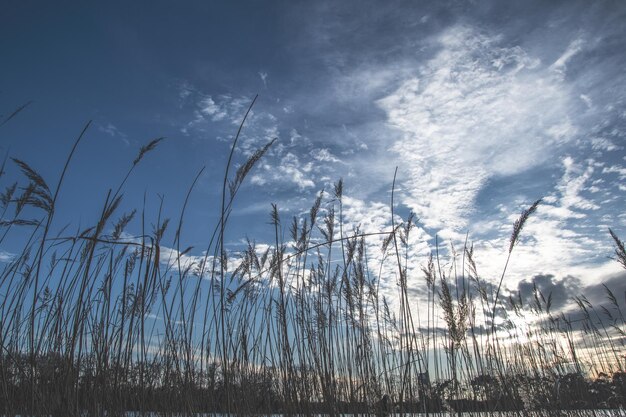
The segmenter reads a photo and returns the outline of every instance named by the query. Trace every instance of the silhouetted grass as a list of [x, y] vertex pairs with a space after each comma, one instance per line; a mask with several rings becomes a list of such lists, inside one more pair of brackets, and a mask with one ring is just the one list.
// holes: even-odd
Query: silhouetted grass
[[[188, 199], [202, 171], [192, 182], [173, 233], [168, 218], [147, 219], [145, 208], [119, 213], [124, 185], [143, 158], [156, 149], [161, 139], [153, 140], [140, 149], [120, 183], [110, 189], [94, 224], [71, 233], [54, 228], [57, 198], [77, 147], [89, 128], [88, 123], [75, 141], [54, 188], [25, 161], [13, 160], [23, 175], [17, 183], [8, 185], [0, 197], [0, 244], [19, 236], [24, 248], [0, 270], [0, 413], [7, 415], [122, 415], [128, 412], [169, 414], [220, 413], [251, 415], [375, 414], [509, 411], [516, 415], [555, 415], [566, 409], [571, 416], [597, 414], [574, 410], [623, 409], [626, 401], [626, 376], [624, 365], [625, 322], [620, 301], [607, 286], [607, 305], [594, 306], [582, 295], [575, 300], [580, 310], [570, 315], [552, 312], [552, 296], [535, 289], [532, 303], [526, 304], [521, 296], [501, 297], [502, 282], [521, 231], [541, 201], [524, 210], [513, 228], [505, 266], [496, 286], [479, 274], [469, 241], [458, 254], [453, 246], [442, 256], [438, 243], [429, 258], [423, 259], [423, 277], [407, 267], [414, 254], [409, 238], [415, 225], [412, 216], [398, 223], [391, 194], [390, 229], [370, 234], [348, 229], [343, 219], [343, 182], [337, 182], [331, 193], [319, 193], [306, 217], [283, 220], [276, 205], [271, 205], [272, 244], [261, 248], [251, 240], [240, 254], [228, 253], [224, 243], [233, 203], [245, 178], [272, 145], [273, 141], [257, 151], [232, 174], [234, 148], [246, 118], [237, 132], [224, 174], [219, 222], [207, 242], [204, 258], [190, 258], [181, 236]], [[624, 265], [624, 244], [611, 230], [617, 261]], [[381, 280], [397, 284], [393, 301], [381, 291]], [[173, 234], [171, 245], [164, 239]]]

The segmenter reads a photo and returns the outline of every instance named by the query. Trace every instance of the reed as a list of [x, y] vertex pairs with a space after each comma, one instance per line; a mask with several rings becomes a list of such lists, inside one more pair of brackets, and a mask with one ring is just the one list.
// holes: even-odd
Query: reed
[[[473, 247], [467, 238], [459, 252], [455, 247], [443, 248], [437, 241], [419, 276], [408, 266], [415, 256], [410, 237], [416, 221], [413, 216], [400, 220], [391, 193], [389, 229], [367, 234], [345, 223], [343, 215], [343, 181], [338, 181], [330, 192], [320, 191], [306, 216], [284, 220], [277, 205], [272, 205], [269, 217], [274, 241], [262, 247], [249, 239], [240, 254], [227, 251], [224, 244], [234, 201], [246, 177], [275, 141], [270, 141], [234, 170], [236, 142], [246, 122], [243, 118], [224, 171], [219, 221], [208, 238], [204, 257], [189, 258], [194, 249], [185, 246], [182, 233], [187, 204], [202, 170], [191, 182], [174, 231], [158, 209], [155, 219], [148, 219], [146, 206], [120, 213], [124, 185], [150, 152], [158, 152], [159, 137], [140, 148], [122, 179], [106, 193], [96, 221], [88, 227], [72, 226], [56, 229], [55, 210], [65, 176], [71, 174], [71, 162], [83, 137], [89, 134], [89, 124], [78, 134], [54, 188], [25, 161], [4, 159], [0, 180], [5, 182], [5, 164], [14, 163], [22, 174], [16, 183], [9, 183], [0, 197], [0, 242], [24, 242], [21, 251], [0, 269], [0, 415], [45, 415], [54, 416], [156, 414], [314, 415], [414, 413], [509, 412], [515, 415], [553, 415], [563, 409], [584, 416], [583, 410], [616, 410], [626, 405], [626, 374], [623, 357], [626, 323], [619, 298], [606, 286], [606, 304], [595, 306], [581, 294], [575, 301], [579, 310], [568, 315], [554, 312], [552, 297], [535, 287], [531, 303], [518, 294], [502, 295], [506, 269], [523, 228], [540, 203], [540, 199], [522, 212], [513, 229], [501, 277], [482, 277], [478, 271]], [[623, 243], [611, 229], [617, 262], [626, 268]], [[13, 122], [22, 107], [1, 122]]]

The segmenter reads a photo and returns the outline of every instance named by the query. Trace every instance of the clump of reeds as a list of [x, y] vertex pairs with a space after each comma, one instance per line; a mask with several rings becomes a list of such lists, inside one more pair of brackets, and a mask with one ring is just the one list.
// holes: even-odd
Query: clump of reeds
[[[121, 212], [125, 182], [162, 140], [156, 139], [141, 147], [123, 177], [106, 195], [95, 221], [90, 226], [57, 228], [54, 221], [58, 195], [75, 153], [90, 125], [85, 126], [75, 142], [54, 188], [25, 161], [13, 159], [22, 176], [0, 195], [0, 242], [22, 242], [22, 248], [0, 271], [0, 415], [123, 415], [128, 412], [167, 414], [223, 413], [243, 415], [306, 414], [434, 413], [471, 411], [547, 415], [563, 409], [616, 409], [626, 405], [626, 376], [623, 353], [626, 324], [618, 297], [607, 287], [607, 305], [593, 306], [583, 295], [575, 300], [580, 310], [574, 315], [553, 312], [551, 294], [543, 294], [536, 286], [530, 304], [517, 294], [501, 297], [504, 275], [523, 228], [541, 200], [524, 210], [512, 230], [505, 266], [499, 280], [479, 275], [472, 243], [465, 242], [458, 253], [452, 245], [446, 252], [437, 241], [431, 255], [424, 260], [423, 278], [415, 276], [408, 264], [414, 257], [410, 236], [416, 222], [412, 215], [399, 222], [391, 197], [389, 230], [363, 234], [358, 226], [348, 227], [343, 218], [343, 181], [338, 181], [330, 192], [319, 192], [306, 216], [284, 220], [276, 204], [269, 210], [274, 242], [262, 247], [249, 239], [241, 254], [225, 250], [231, 208], [246, 177], [273, 144], [272, 140], [235, 168], [235, 146], [245, 122], [245, 117], [236, 136], [225, 169], [218, 223], [208, 237], [204, 257], [188, 257], [194, 249], [183, 244], [182, 227], [189, 197], [202, 171], [192, 181], [177, 222], [157, 216], [148, 220], [146, 207]], [[626, 268], [624, 244], [611, 230], [617, 261]], [[385, 284], [395, 278], [395, 295]], [[20, 108], [2, 121], [6, 123], [20, 112]]]

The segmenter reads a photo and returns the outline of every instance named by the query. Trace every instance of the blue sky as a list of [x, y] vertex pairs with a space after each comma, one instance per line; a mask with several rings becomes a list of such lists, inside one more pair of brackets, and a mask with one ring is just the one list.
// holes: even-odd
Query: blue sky
[[[125, 187], [125, 207], [141, 207], [145, 192], [148, 210], [155, 217], [162, 195], [164, 216], [177, 218], [194, 175], [205, 166], [188, 208], [182, 239], [200, 255], [217, 218], [223, 169], [234, 133], [254, 95], [260, 94], [236, 152], [237, 163], [274, 137], [278, 141], [246, 180], [227, 231], [231, 248], [247, 236], [261, 242], [270, 241], [269, 206], [274, 201], [286, 218], [306, 212], [320, 189], [329, 190], [340, 177], [345, 181], [345, 222], [371, 232], [389, 228], [390, 188], [397, 165], [396, 201], [400, 215], [413, 211], [419, 219], [413, 267], [417, 272], [438, 235], [443, 244], [461, 245], [467, 232], [474, 242], [480, 269], [487, 279], [496, 282], [505, 259], [512, 224], [522, 209], [541, 196], [545, 200], [525, 229], [505, 283], [507, 289], [520, 289], [537, 274], [543, 284], [574, 293], [620, 278], [619, 265], [607, 258], [613, 253], [608, 227], [626, 237], [626, 215], [623, 210], [626, 191], [626, 52], [626, 3], [615, 1], [588, 1], [312, 2], [107, 2], [103, 3], [7, 1], [0, 17], [0, 113], [6, 116], [24, 102], [34, 102], [0, 130], [0, 151], [26, 161], [54, 184], [73, 141], [88, 120], [94, 120], [78, 150], [62, 192], [57, 228], [67, 223], [86, 225], [94, 221], [108, 189], [118, 185], [141, 145], [161, 135], [167, 139], [142, 162]], [[6, 187], [19, 175], [16, 167], [9, 164], [1, 187]], [[17, 248], [6, 247], [0, 251], [6, 258]]]

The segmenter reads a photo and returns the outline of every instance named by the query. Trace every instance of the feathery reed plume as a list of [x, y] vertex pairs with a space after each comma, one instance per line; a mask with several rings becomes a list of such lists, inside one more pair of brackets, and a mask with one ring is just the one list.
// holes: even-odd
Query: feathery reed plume
[[7, 187], [6, 188], [4, 192], [0, 194], [0, 203], [1, 207], [3, 210], [7, 208], [12, 199], [18, 185], [17, 181], [11, 185]]
[[11, 158], [20, 168], [25, 175], [38, 187], [48, 193], [50, 192], [49, 187], [40, 175], [26, 163], [16, 158]]
[[150, 141], [150, 142], [140, 148], [139, 152], [135, 159], [133, 161], [133, 166], [138, 164], [141, 160], [148, 152], [153, 151], [160, 142], [164, 139], [163, 137], [159, 137]]
[[512, 233], [510, 239], [509, 249], [509, 253], [512, 252], [513, 248], [516, 243], [523, 228], [528, 219], [536, 210], [542, 199], [538, 199], [527, 209], [523, 210], [519, 218], [515, 221]]
[[422, 267], [422, 272], [424, 273], [424, 277], [428, 288], [434, 288], [436, 275], [435, 276], [435, 271], [433, 257], [432, 252], [429, 256], [428, 260], [427, 265], [426, 267]]
[[619, 262], [622, 267], [626, 268], [626, 249], [624, 245], [624, 242], [620, 240], [616, 234], [609, 228], [609, 232], [615, 244], [614, 252], [616, 257], [617, 262]]
[[262, 147], [257, 150], [247, 159], [245, 163], [240, 166], [237, 170], [233, 182], [229, 181], [229, 187], [231, 199], [235, 197], [236, 192], [243, 182], [248, 174], [256, 164], [266, 153], [276, 141], [278, 139], [274, 138]]
[[515, 221], [512, 234], [511, 235], [507, 259], [493, 300], [492, 317], [492, 324], [491, 328], [493, 333], [495, 329], [495, 316], [498, 299], [503, 281], [513, 249], [519, 238], [521, 232], [530, 215], [535, 212], [542, 199], [538, 199], [527, 209], [523, 210], [519, 218]]

